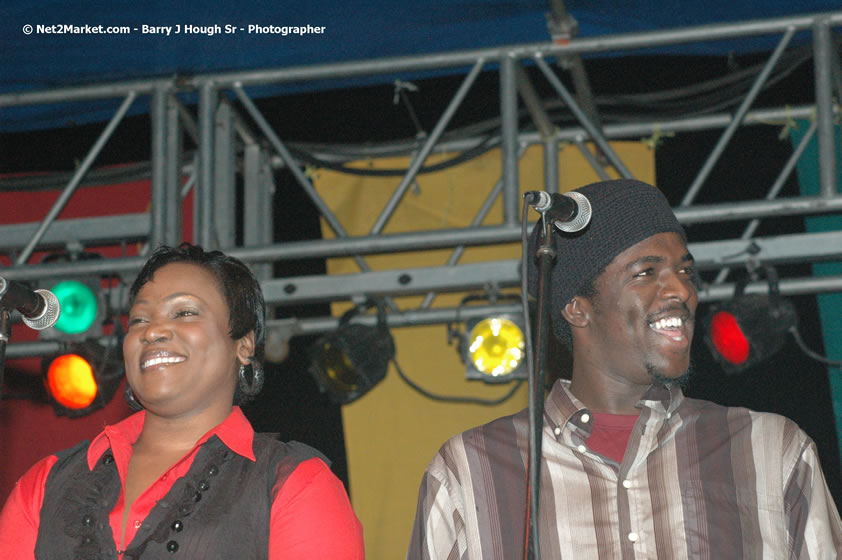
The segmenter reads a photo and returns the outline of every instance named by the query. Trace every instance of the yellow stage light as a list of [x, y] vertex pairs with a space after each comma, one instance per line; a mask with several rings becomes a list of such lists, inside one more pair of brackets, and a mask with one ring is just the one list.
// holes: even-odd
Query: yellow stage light
[[493, 382], [502, 382], [525, 375], [525, 337], [519, 320], [505, 316], [482, 319], [473, 324], [466, 324], [469, 333], [465, 345], [466, 378], [474, 379], [482, 379]]

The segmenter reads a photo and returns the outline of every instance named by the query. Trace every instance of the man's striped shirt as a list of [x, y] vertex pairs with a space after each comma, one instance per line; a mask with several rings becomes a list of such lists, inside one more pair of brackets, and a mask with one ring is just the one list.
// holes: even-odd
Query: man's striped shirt
[[[568, 382], [557, 381], [545, 404], [542, 452], [539, 529], [541, 560], [569, 559], [590, 560], [657, 558], [668, 559], [826, 559], [839, 557], [842, 546], [842, 524], [823, 477], [814, 443], [795, 423], [779, 415], [720, 406], [710, 402], [685, 398], [678, 387], [653, 386], [639, 403], [640, 413], [621, 465], [588, 449], [586, 443], [593, 425], [592, 413], [568, 391]], [[427, 468], [422, 482], [408, 560], [515, 560], [523, 558], [526, 470], [528, 447], [528, 415], [526, 410], [454, 436], [441, 448]]]

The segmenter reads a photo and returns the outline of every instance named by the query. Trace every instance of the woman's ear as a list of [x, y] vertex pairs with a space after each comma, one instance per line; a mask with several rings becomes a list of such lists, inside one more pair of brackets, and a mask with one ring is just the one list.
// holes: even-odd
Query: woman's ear
[[566, 304], [562, 310], [562, 314], [565, 320], [573, 327], [581, 328], [588, 325], [592, 308], [592, 303], [586, 298], [580, 296], [576, 296]]
[[245, 365], [250, 363], [254, 355], [255, 347], [255, 335], [254, 331], [250, 331], [250, 332], [237, 341], [237, 356], [241, 364]]

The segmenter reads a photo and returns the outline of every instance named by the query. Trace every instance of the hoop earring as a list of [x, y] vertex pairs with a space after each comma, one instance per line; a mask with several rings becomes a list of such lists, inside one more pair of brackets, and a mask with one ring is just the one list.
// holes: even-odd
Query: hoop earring
[[128, 405], [132, 410], [136, 411], [140, 411], [144, 409], [143, 405], [136, 399], [130, 386], [127, 382], [124, 390], [124, 397]]
[[264, 373], [262, 367], [253, 361], [249, 364], [252, 371], [251, 380], [248, 380], [246, 374], [246, 367], [244, 364], [239, 367], [238, 374], [238, 382], [240, 390], [243, 394], [249, 397], [253, 397], [261, 391], [264, 383]]

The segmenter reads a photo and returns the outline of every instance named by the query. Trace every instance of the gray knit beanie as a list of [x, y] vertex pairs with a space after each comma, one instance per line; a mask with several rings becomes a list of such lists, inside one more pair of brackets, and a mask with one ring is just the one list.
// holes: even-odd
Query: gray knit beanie
[[[575, 189], [589, 200], [592, 208], [592, 217], [588, 226], [581, 231], [573, 234], [559, 232], [553, 228], [553, 245], [556, 252], [556, 257], [551, 276], [551, 315], [555, 336], [569, 345], [571, 336], [568, 322], [562, 317], [562, 310], [567, 303], [582, 290], [595, 275], [603, 270], [615, 257], [626, 249], [658, 233], [669, 232], [678, 233], [686, 244], [686, 235], [663, 194], [655, 187], [636, 180], [622, 179], [594, 183]], [[528, 282], [530, 295], [537, 296], [538, 271], [536, 253], [536, 239], [541, 229], [540, 220], [531, 233], [529, 245]]]

